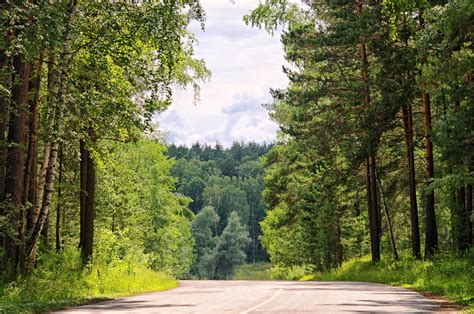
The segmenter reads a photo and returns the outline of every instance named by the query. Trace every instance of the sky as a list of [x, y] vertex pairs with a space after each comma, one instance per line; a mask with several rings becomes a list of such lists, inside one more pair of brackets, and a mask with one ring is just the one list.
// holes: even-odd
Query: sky
[[201, 84], [200, 102], [194, 103], [192, 89], [175, 91], [173, 103], [168, 110], [156, 117], [161, 130], [167, 132], [167, 142], [189, 146], [196, 142], [214, 145], [217, 141], [227, 147], [236, 141], [272, 142], [276, 136], [277, 125], [271, 120], [262, 104], [271, 102], [270, 88], [284, 88], [288, 82], [282, 71], [284, 60], [279, 34], [272, 36], [262, 29], [248, 27], [241, 18], [258, 5], [259, 0], [237, 0], [233, 3], [229, 0], [200, 0], [206, 13], [206, 23], [204, 32], [196, 23], [189, 27], [195, 33], [199, 41], [195, 48], [196, 57], [204, 59], [212, 74], [210, 81]]

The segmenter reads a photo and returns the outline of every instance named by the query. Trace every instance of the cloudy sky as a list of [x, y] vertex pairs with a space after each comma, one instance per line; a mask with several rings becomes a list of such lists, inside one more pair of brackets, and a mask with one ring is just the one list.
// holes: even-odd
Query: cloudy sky
[[190, 145], [196, 142], [214, 144], [218, 141], [228, 147], [234, 141], [272, 142], [275, 138], [277, 126], [269, 118], [262, 104], [267, 103], [272, 99], [269, 93], [270, 87], [277, 88], [286, 86], [286, 79], [282, 71], [283, 53], [279, 35], [271, 36], [263, 30], [252, 28], [244, 24], [241, 17], [257, 6], [259, 0], [237, 0], [233, 3], [229, 0], [201, 0], [206, 14], [206, 26], [204, 32], [196, 25], [191, 26], [191, 30], [197, 35], [199, 42], [195, 49], [197, 58], [203, 58], [212, 73], [210, 81], [202, 85], [200, 103], [194, 104], [192, 90], [179, 90], [175, 92], [174, 102], [168, 110], [157, 117], [160, 128], [168, 133], [168, 141], [178, 144]]

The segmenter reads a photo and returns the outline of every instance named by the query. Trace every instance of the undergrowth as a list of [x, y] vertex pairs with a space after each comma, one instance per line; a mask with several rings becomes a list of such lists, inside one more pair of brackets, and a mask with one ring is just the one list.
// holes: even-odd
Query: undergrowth
[[170, 289], [177, 286], [177, 281], [167, 274], [150, 270], [144, 263], [136, 259], [127, 259], [110, 261], [106, 263], [95, 262], [84, 269], [81, 268], [80, 259], [76, 251], [58, 255], [52, 254], [38, 261], [40, 265], [30, 274], [20, 277], [17, 281], [6, 283], [0, 281], [0, 313], [28, 313], [43, 312], [88, 303], [99, 300], [104, 300], [127, 295]]
[[432, 260], [416, 260], [412, 258], [405, 257], [398, 261], [393, 260], [386, 258], [379, 262], [374, 264], [371, 260], [369, 256], [357, 259], [353, 259], [346, 262], [338, 269], [323, 273], [319, 273], [302, 276], [300, 280], [319, 280], [330, 281], [334, 280], [347, 281], [359, 281], [381, 283], [413, 289], [422, 292], [431, 293], [435, 295], [442, 296], [458, 304], [466, 307], [468, 311], [474, 311], [474, 259], [472, 254], [462, 259], [452, 256], [447, 255], [438, 257]]
[[271, 273], [271, 264], [266, 262], [260, 262], [253, 264], [244, 264], [236, 266], [234, 270], [234, 274], [232, 276], [233, 280], [272, 280]]

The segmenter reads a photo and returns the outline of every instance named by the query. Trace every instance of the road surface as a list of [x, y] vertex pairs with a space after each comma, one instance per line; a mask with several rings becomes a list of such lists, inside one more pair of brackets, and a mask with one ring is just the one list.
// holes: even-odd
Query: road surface
[[439, 310], [437, 303], [413, 291], [379, 284], [356, 282], [299, 282], [277, 281], [182, 281], [179, 288], [162, 292], [147, 294], [88, 305], [64, 311], [59, 313], [208, 313], [325, 313], [343, 312], [348, 313], [373, 312], [430, 312]]

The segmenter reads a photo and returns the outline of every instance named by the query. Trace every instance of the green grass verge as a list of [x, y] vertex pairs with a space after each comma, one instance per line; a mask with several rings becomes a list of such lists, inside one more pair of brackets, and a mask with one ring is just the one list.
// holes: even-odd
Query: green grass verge
[[243, 264], [238, 266], [234, 269], [234, 273], [232, 277], [233, 280], [272, 280], [271, 273], [271, 263], [260, 262], [253, 264]]
[[405, 258], [399, 261], [384, 259], [380, 262], [375, 264], [371, 262], [369, 256], [358, 259], [350, 260], [344, 263], [341, 268], [329, 272], [303, 276], [300, 280], [313, 280], [330, 281], [334, 280], [347, 281], [359, 281], [381, 283], [408, 288], [444, 297], [464, 307], [469, 311], [474, 313], [474, 261], [470, 258], [461, 259], [446, 257], [439, 258], [432, 261], [421, 261], [410, 258]]
[[177, 281], [169, 275], [153, 271], [142, 265], [119, 261], [109, 265], [95, 265], [83, 271], [75, 265], [65, 265], [61, 263], [62, 267], [56, 269], [49, 267], [36, 269], [31, 275], [21, 278], [17, 281], [7, 284], [0, 283], [0, 313], [32, 313], [49, 311], [89, 303], [96, 301], [137, 294], [174, 288], [178, 285]]

